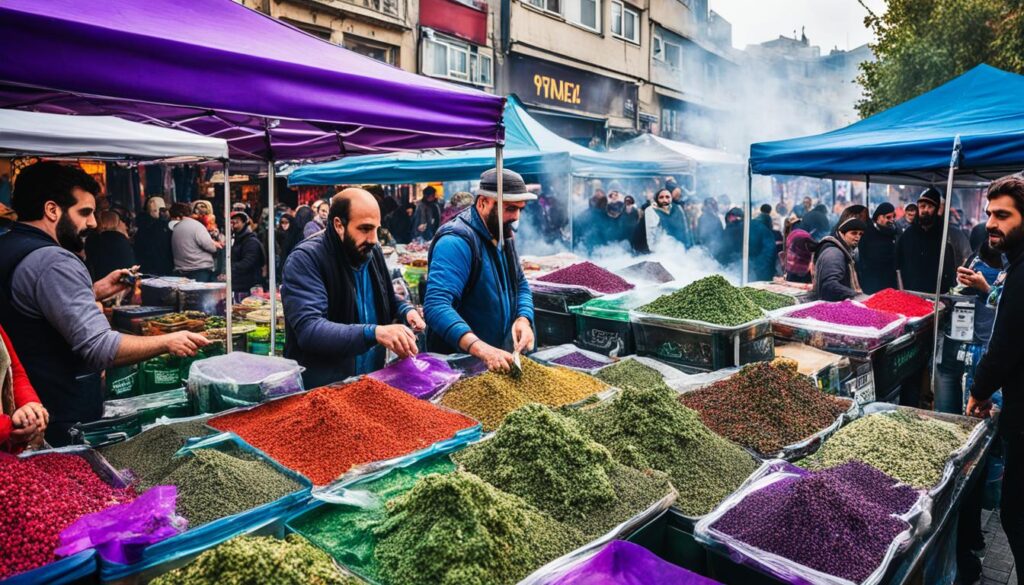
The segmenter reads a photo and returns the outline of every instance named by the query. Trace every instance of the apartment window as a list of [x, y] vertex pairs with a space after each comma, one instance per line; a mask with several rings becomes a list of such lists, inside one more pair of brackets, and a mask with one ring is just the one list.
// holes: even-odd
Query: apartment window
[[670, 137], [674, 136], [676, 134], [676, 130], [679, 113], [677, 110], [663, 108], [661, 114], [661, 131], [663, 135]]
[[493, 68], [491, 56], [477, 53], [471, 55], [471, 78], [474, 84], [489, 87], [493, 86], [493, 78], [492, 74]]
[[423, 73], [430, 76], [461, 81], [467, 81], [477, 85], [488, 86], [493, 85], [493, 61], [491, 56], [474, 52], [475, 47], [446, 37], [436, 35], [423, 37]]
[[601, 23], [599, 13], [599, 0], [565, 0], [563, 4], [563, 15], [566, 20], [570, 22], [592, 30], [596, 32], [601, 32]]
[[393, 65], [397, 65], [397, 48], [393, 46], [364, 39], [349, 34], [345, 34], [342, 44], [345, 48], [368, 57]]
[[681, 69], [682, 53], [682, 49], [681, 45], [665, 40], [662, 35], [656, 34], [653, 38], [653, 58], [657, 61], [664, 63], [674, 69]]
[[561, 15], [561, 0], [528, 0], [528, 3], [542, 10]]
[[346, 0], [351, 3], [365, 7], [395, 17], [400, 17], [400, 9], [399, 0]]
[[634, 43], [639, 43], [639, 16], [638, 12], [627, 7], [621, 2], [613, 0], [611, 3], [611, 30], [613, 35]]

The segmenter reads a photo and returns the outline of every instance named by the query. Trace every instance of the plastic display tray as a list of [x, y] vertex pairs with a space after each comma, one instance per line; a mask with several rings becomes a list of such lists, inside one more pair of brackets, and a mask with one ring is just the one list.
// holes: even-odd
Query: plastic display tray
[[722, 326], [704, 322], [675, 319], [631, 310], [630, 319], [638, 354], [651, 356], [693, 371], [710, 371], [762, 361], [774, 359], [774, 341], [770, 323], [763, 319], [732, 327]]
[[550, 312], [545, 310], [535, 309], [534, 316], [538, 347], [572, 343], [576, 337], [576, 321], [573, 315], [565, 313]]

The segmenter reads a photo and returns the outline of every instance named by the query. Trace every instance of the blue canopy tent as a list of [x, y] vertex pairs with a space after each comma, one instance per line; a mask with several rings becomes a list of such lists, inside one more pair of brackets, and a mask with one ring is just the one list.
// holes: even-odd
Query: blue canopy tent
[[[534, 119], [515, 96], [508, 96], [504, 114], [505, 136], [504, 165], [521, 174], [538, 174], [571, 170], [572, 176], [587, 178], [640, 178], [662, 174], [675, 174], [689, 172], [689, 165], [679, 160], [657, 160], [645, 157], [596, 152], [559, 136]], [[495, 166], [494, 148], [459, 151], [434, 151], [418, 153], [397, 153], [347, 157], [331, 162], [298, 167], [289, 174], [289, 185], [372, 184], [396, 184], [441, 181], [475, 180], [485, 171]]]
[[[1024, 169], [1024, 101], [1019, 97], [1024, 90], [1024, 77], [985, 65], [980, 65], [947, 83], [904, 103], [844, 128], [814, 136], [751, 145], [750, 172], [763, 175], [774, 174], [905, 184], [934, 185], [945, 179], [947, 197], [956, 183], [977, 185]], [[939, 297], [946, 246], [941, 249], [935, 295]], [[948, 241], [950, 205], [945, 205], [942, 241]], [[746, 235], [744, 243], [743, 280], [747, 278], [748, 239]], [[938, 344], [938, 309], [936, 305], [934, 324], [935, 351]], [[747, 208], [745, 219], [748, 223], [751, 199], [748, 175]], [[934, 388], [936, 362], [932, 361], [932, 383]]]
[[764, 175], [793, 175], [887, 183], [931, 185], [947, 178], [954, 137], [959, 136], [963, 148], [955, 178], [963, 182], [984, 182], [1021, 169], [1024, 164], [1024, 102], [1020, 97], [1024, 91], [1024, 77], [985, 65], [979, 66], [927, 93], [844, 128], [818, 135], [750, 145], [750, 162], [752, 173]]

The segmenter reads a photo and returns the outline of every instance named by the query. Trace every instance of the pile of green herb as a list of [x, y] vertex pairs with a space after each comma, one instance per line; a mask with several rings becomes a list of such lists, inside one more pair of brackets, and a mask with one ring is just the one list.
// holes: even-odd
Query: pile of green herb
[[803, 460], [800, 464], [810, 469], [830, 468], [852, 460], [859, 460], [880, 470], [903, 483], [922, 489], [934, 487], [940, 480], [946, 464], [952, 453], [964, 445], [970, 432], [962, 426], [904, 411], [868, 415], [842, 428], [826, 441], [815, 454]]
[[259, 537], [243, 536], [232, 539], [203, 553], [187, 566], [170, 572], [155, 579], [151, 585], [206, 585], [235, 584], [239, 585], [269, 583], [277, 585], [358, 585], [361, 581], [342, 574], [327, 554], [319, 550], [300, 536], [292, 534], [281, 540], [271, 537]]
[[613, 456], [626, 465], [639, 469], [653, 469], [667, 473], [680, 494], [675, 506], [689, 516], [699, 516], [709, 512], [728, 495], [735, 491], [758, 465], [751, 455], [738, 446], [715, 434], [702, 423], [699, 414], [681, 404], [672, 390], [654, 388], [650, 389], [626, 389], [610, 403], [574, 413], [595, 440], [609, 448]]
[[274, 501], [301, 489], [301, 485], [272, 467], [267, 463], [240, 451], [231, 454], [214, 449], [204, 448], [173, 459], [164, 477], [153, 483], [161, 485], [177, 485], [177, 513], [188, 520], [188, 528], [195, 528], [215, 520], [249, 510]]
[[644, 473], [618, 463], [604, 447], [589, 438], [576, 422], [535, 403], [522, 408], [509, 415], [493, 437], [456, 454], [453, 458], [463, 467], [501, 490], [520, 497], [556, 519], [580, 530], [589, 539], [594, 539], [648, 508], [672, 491], [666, 475], [655, 472]]
[[325, 505], [291, 522], [291, 526], [346, 567], [361, 575], [374, 580], [379, 579], [379, 571], [375, 556], [376, 540], [371, 532], [386, 516], [386, 503], [410, 490], [420, 478], [433, 474], [447, 474], [455, 471], [455, 466], [446, 454], [423, 460], [407, 467], [394, 469], [378, 479], [354, 485], [350, 489], [368, 492], [374, 496], [373, 504], [364, 507], [341, 505]]
[[639, 311], [678, 319], [700, 321], [725, 326], [737, 326], [761, 318], [762, 312], [739, 288], [735, 287], [720, 275], [713, 275], [696, 281], [673, 293], [662, 296], [650, 303], [641, 307]]
[[150, 428], [129, 440], [103, 447], [98, 450], [117, 469], [129, 469], [141, 492], [157, 484], [158, 480], [164, 477], [172, 463], [171, 458], [190, 438], [206, 436], [214, 432], [205, 427], [205, 419], [161, 425]]
[[631, 388], [638, 389], [668, 389], [660, 372], [633, 359], [628, 359], [604, 368], [595, 374], [597, 378], [616, 388], [623, 389]]
[[771, 311], [791, 306], [796, 304], [796, 299], [790, 296], [751, 287], [742, 287], [740, 290], [749, 300], [762, 309], [766, 311]]
[[423, 478], [408, 492], [388, 504], [387, 520], [373, 532], [378, 539], [376, 554], [382, 581], [393, 584], [414, 585], [513, 584], [544, 564], [580, 546], [586, 540], [578, 531], [552, 519], [518, 497], [500, 491], [470, 473], [456, 472], [448, 475], [431, 475]]

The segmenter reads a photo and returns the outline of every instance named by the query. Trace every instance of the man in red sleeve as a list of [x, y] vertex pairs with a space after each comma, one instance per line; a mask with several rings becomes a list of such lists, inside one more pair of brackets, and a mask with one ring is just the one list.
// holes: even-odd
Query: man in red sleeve
[[23, 368], [6, 333], [0, 328], [0, 390], [0, 402], [3, 408], [0, 418], [0, 450], [17, 453], [27, 445], [37, 443], [42, 439], [50, 415], [42, 405]]

